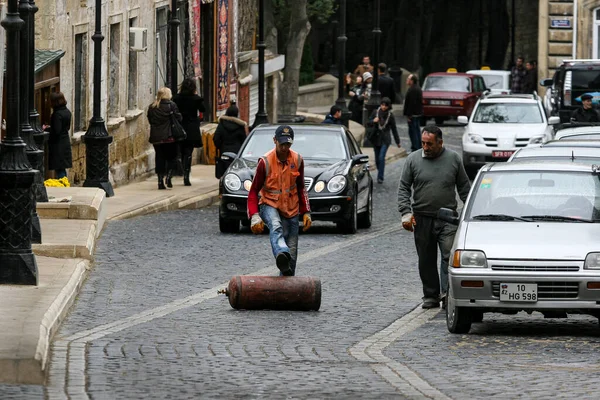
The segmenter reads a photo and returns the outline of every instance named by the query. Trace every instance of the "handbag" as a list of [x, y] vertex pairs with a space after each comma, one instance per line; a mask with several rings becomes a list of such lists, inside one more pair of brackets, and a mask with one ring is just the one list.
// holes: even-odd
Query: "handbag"
[[171, 112], [170, 116], [171, 120], [171, 135], [175, 141], [182, 141], [186, 139], [187, 135], [183, 127], [176, 117], [173, 111], [172, 104], [171, 107]]
[[368, 122], [365, 128], [365, 135], [363, 145], [363, 147], [371, 147], [376, 144], [376, 143], [380, 136], [380, 131], [377, 125], [378, 124], [376, 124], [372, 122]]

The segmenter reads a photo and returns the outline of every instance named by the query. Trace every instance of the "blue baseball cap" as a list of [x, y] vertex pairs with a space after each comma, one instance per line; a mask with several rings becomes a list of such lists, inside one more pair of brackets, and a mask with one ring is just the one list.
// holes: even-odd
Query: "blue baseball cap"
[[289, 143], [292, 144], [294, 139], [294, 133], [293, 129], [289, 126], [285, 125], [282, 125], [277, 128], [275, 132], [275, 137], [279, 144]]

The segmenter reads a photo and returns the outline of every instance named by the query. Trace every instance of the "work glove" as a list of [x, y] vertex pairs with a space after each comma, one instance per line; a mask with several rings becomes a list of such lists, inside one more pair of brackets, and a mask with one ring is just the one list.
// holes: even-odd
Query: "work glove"
[[402, 216], [402, 225], [405, 230], [412, 232], [414, 231], [414, 227], [416, 223], [415, 219], [412, 213], [407, 213]]
[[311, 217], [309, 213], [305, 213], [303, 217], [303, 232], [305, 232], [311, 227], [312, 221]]
[[259, 214], [257, 213], [256, 213], [252, 215], [251, 220], [251, 231], [255, 234], [261, 234], [264, 230], [264, 223]]

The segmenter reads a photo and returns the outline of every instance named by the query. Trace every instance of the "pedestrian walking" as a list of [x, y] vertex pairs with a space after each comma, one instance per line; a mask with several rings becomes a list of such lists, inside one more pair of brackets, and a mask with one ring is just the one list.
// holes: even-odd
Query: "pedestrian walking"
[[597, 111], [593, 107], [592, 100], [593, 96], [589, 94], [583, 94], [581, 97], [582, 107], [577, 109], [573, 111], [571, 116], [571, 120], [577, 122], [583, 122], [587, 123], [594, 122], [600, 122], [600, 117]]
[[[445, 222], [436, 218], [439, 208], [457, 209], [456, 191], [464, 203], [470, 190], [470, 183], [459, 155], [443, 146], [442, 131], [436, 125], [428, 125], [422, 131], [422, 149], [411, 153], [406, 160], [401, 176], [398, 191], [398, 209], [402, 216], [402, 224], [403, 228], [414, 233], [414, 239], [417, 251], [419, 272], [423, 288], [423, 308], [437, 308], [441, 299], [445, 307], [445, 297], [448, 285], [448, 262], [457, 226]], [[437, 270], [438, 246], [441, 253], [440, 276]]]
[[281, 275], [288, 276], [294, 276], [296, 272], [299, 225], [299, 215], [303, 216], [303, 231], [307, 231], [311, 225], [310, 206], [304, 182], [304, 164], [301, 155], [290, 149], [294, 140], [294, 130], [289, 126], [282, 125], [277, 128], [273, 139], [275, 147], [259, 159], [255, 175], [250, 190], [248, 198], [248, 217], [251, 221], [251, 231], [257, 235], [263, 232], [265, 222], [269, 230], [270, 241], [274, 257]]
[[405, 97], [403, 114], [406, 116], [408, 125], [408, 132], [411, 143], [411, 151], [413, 152], [420, 149], [421, 147], [420, 119], [423, 113], [423, 96], [422, 91], [419, 85], [418, 77], [414, 74], [410, 74], [407, 78], [406, 82], [408, 89]]
[[349, 92], [350, 99], [349, 103], [348, 108], [351, 113], [350, 119], [362, 125], [363, 121], [364, 92], [362, 76], [360, 75], [356, 77], [355, 84]]
[[342, 113], [342, 108], [336, 105], [333, 105], [330, 109], [330, 113], [327, 115], [322, 123], [325, 124], [333, 124], [342, 125], [342, 119], [341, 121]]
[[354, 71], [354, 74], [362, 76], [366, 72], [372, 73], [374, 69], [373, 65], [371, 63], [370, 56], [367, 55], [362, 58], [362, 63], [357, 66]]
[[228, 163], [219, 158], [224, 152], [238, 153], [249, 132], [249, 128], [247, 123], [239, 118], [239, 108], [235, 105], [230, 105], [226, 111], [225, 115], [220, 117], [213, 137], [213, 141], [217, 152], [215, 167], [215, 178], [220, 179], [229, 165]]
[[195, 80], [191, 78], [187, 78], [182, 82], [180, 92], [172, 98], [180, 111], [183, 119], [182, 125], [187, 135], [185, 140], [179, 142], [183, 168], [185, 186], [191, 186], [190, 176], [191, 172], [192, 157], [194, 148], [203, 148], [201, 129], [201, 115], [205, 110], [204, 101], [197, 93], [197, 89]]
[[72, 168], [72, 158], [71, 139], [69, 134], [69, 130], [72, 116], [71, 112], [67, 107], [67, 102], [62, 92], [54, 92], [50, 94], [50, 103], [53, 111], [51, 117], [51, 121], [49, 126], [43, 126], [44, 130], [49, 132], [48, 147], [48, 169], [54, 170], [56, 179], [60, 179], [66, 177], [68, 168]]
[[158, 177], [158, 189], [163, 191], [167, 187], [172, 188], [172, 177], [177, 155], [179, 145], [174, 139], [171, 132], [171, 114], [174, 114], [176, 119], [181, 122], [182, 116], [176, 104], [172, 100], [172, 92], [168, 87], [163, 87], [158, 90], [155, 101], [150, 105], [147, 112], [147, 116], [150, 126], [150, 134], [149, 141], [153, 146], [155, 150], [155, 171]]
[[386, 97], [390, 99], [392, 104], [394, 104], [396, 97], [395, 84], [393, 78], [390, 77], [387, 71], [387, 65], [384, 63], [380, 63], [378, 66], [378, 88], [382, 98]]
[[369, 139], [373, 146], [375, 159], [377, 170], [377, 182], [380, 184], [384, 182], [385, 160], [386, 154], [388, 149], [391, 144], [391, 134], [393, 134], [397, 146], [401, 147], [400, 140], [396, 124], [395, 118], [392, 111], [392, 105], [390, 99], [386, 97], [381, 100], [379, 108], [374, 111], [370, 119], [374, 126], [374, 133]]
[[527, 72], [524, 66], [524, 57], [520, 56], [516, 59], [516, 64], [511, 70], [511, 90], [512, 94], [518, 94], [523, 93], [523, 86]]

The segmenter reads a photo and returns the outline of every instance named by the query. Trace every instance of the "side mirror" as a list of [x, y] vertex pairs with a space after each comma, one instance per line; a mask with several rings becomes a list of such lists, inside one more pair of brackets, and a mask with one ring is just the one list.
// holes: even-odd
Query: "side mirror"
[[468, 117], [464, 116], [458, 116], [457, 121], [459, 124], [463, 125], [467, 125], [468, 123]]
[[455, 211], [447, 208], [442, 208], [438, 210], [437, 214], [437, 218], [443, 221], [454, 225], [458, 225], [459, 221], [459, 219]]
[[551, 116], [548, 120], [548, 124], [551, 125], [555, 125], [560, 123], [560, 117], [556, 116]]
[[543, 79], [539, 82], [541, 86], [546, 87], [552, 86], [553, 82], [553, 79], [549, 78], [545, 79]]
[[357, 154], [352, 157], [352, 165], [354, 165], [367, 164], [369, 161], [369, 156], [365, 154]]
[[236, 157], [237, 159], [237, 154], [236, 154], [232, 152], [226, 152], [222, 154], [220, 158], [223, 161], [233, 161]]

